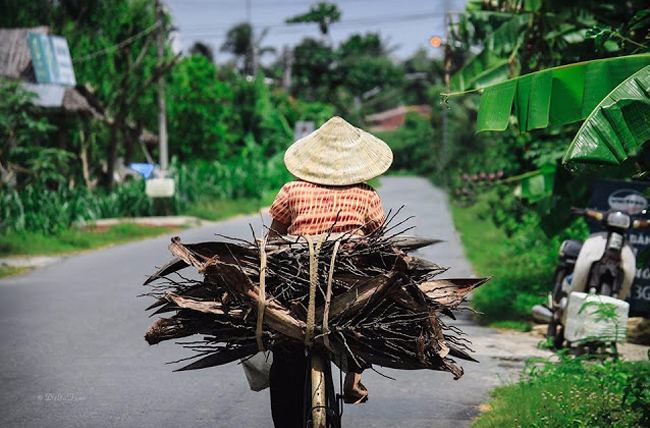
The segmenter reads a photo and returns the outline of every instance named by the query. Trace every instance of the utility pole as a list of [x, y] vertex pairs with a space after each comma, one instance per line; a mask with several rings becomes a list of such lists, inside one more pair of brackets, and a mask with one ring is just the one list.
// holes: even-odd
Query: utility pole
[[[450, 84], [451, 56], [451, 50], [448, 30], [450, 23], [448, 0], [443, 0], [444, 16], [444, 57], [443, 61], [444, 67], [444, 82], [446, 91], [449, 92]], [[442, 106], [442, 143], [441, 154], [439, 162], [439, 173], [446, 167], [448, 155], [449, 136], [448, 129], [448, 106], [445, 100]]]
[[282, 82], [283, 84], [283, 88], [288, 91], [290, 90], [292, 81], [292, 64], [293, 60], [292, 53], [289, 47], [285, 45], [283, 49], [283, 55], [282, 53], [284, 69]]
[[255, 33], [252, 21], [252, 5], [251, 0], [246, 0], [246, 18], [251, 30], [249, 45], [251, 60], [251, 71], [253, 76], [256, 76], [257, 72], [257, 57], [256, 44]]
[[[160, 156], [159, 160], [162, 178], [165, 176], [168, 168], [168, 140], [166, 114], [165, 89], [165, 80], [164, 75], [162, 72], [158, 78], [158, 97], [159, 119], [159, 138]], [[163, 8], [161, 0], [155, 0], [156, 11], [158, 27], [157, 48], [157, 52], [159, 67], [162, 67], [164, 62], [164, 45], [165, 41], [164, 14]]]

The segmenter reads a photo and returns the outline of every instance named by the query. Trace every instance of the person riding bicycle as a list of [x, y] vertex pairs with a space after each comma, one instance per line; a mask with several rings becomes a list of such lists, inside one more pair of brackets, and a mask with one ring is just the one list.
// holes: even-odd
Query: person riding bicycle
[[[320, 235], [324, 233], [345, 233], [368, 234], [380, 227], [384, 221], [384, 211], [380, 197], [366, 182], [384, 173], [391, 165], [393, 158], [392, 151], [383, 141], [335, 116], [330, 119], [317, 130], [292, 144], [285, 153], [284, 161], [289, 172], [298, 179], [285, 184], [278, 193], [270, 209], [272, 220], [270, 235]], [[275, 350], [270, 373], [270, 388], [272, 416], [276, 428], [303, 427], [306, 373], [308, 362], [303, 345], [291, 344]], [[368, 391], [360, 382], [363, 369], [350, 361], [344, 384], [344, 399], [346, 403], [358, 403], [367, 401]]]

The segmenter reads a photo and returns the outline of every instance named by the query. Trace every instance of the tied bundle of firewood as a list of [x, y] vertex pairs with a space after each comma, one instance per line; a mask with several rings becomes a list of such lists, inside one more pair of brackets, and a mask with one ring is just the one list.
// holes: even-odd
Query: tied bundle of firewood
[[[484, 283], [486, 279], [435, 279], [446, 269], [408, 253], [439, 241], [408, 236], [385, 226], [366, 236], [347, 234], [304, 237], [288, 236], [267, 240], [247, 241], [229, 238], [220, 241], [186, 244], [174, 237], [169, 248], [175, 258], [144, 282], [153, 288], [147, 295], [157, 299], [148, 309], [155, 309], [154, 314], [173, 313], [172, 317], [157, 319], [144, 336], [149, 344], [198, 334], [204, 336], [199, 340], [178, 342], [195, 352], [191, 356], [175, 362], [194, 360], [180, 370], [198, 369], [225, 364], [291, 342], [317, 347], [344, 370], [351, 362], [360, 367], [380, 366], [401, 369], [428, 369], [450, 371], [456, 379], [464, 373], [452, 358], [472, 360], [468, 341], [460, 330], [444, 322], [444, 317], [454, 319], [453, 312], [469, 292]], [[190, 266], [199, 272], [194, 278], [179, 271]]]

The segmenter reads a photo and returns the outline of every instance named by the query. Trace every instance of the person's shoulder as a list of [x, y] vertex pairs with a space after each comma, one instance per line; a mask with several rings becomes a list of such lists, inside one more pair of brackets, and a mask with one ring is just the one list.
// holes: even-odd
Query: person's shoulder
[[280, 192], [289, 195], [295, 191], [299, 191], [306, 188], [313, 186], [312, 184], [304, 181], [298, 180], [294, 180], [286, 183], [281, 188]]

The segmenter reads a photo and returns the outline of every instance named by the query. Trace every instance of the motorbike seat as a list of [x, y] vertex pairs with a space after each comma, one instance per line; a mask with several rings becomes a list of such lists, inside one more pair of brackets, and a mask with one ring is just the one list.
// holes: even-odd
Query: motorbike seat
[[583, 241], [570, 239], [571, 240], [566, 240], [562, 242], [560, 249], [560, 256], [564, 258], [568, 258], [575, 259], [577, 258], [583, 245]]

